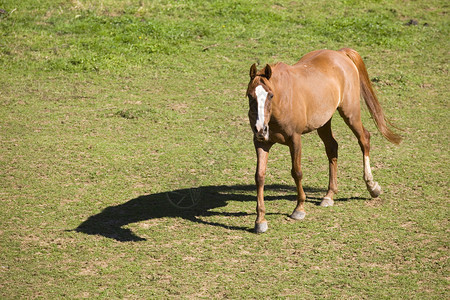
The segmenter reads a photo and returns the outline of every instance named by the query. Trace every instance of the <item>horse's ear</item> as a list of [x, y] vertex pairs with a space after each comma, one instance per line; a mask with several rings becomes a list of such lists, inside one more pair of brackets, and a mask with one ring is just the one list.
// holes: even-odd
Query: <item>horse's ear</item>
[[250, 71], [250, 73], [249, 74], [251, 79], [254, 79], [256, 76], [257, 70], [256, 63], [255, 63], [251, 66]]
[[270, 78], [272, 74], [272, 70], [270, 66], [270, 65], [267, 64], [265, 67], [264, 72], [264, 77], [268, 79], [270, 79]]

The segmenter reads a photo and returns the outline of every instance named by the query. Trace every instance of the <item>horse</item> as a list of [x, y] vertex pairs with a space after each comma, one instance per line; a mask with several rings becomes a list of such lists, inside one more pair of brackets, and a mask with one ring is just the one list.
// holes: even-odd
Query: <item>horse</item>
[[338, 144], [332, 134], [331, 121], [333, 114], [337, 110], [357, 139], [363, 154], [363, 178], [371, 197], [376, 198], [381, 194], [381, 187], [374, 179], [371, 171], [369, 155], [370, 147], [370, 134], [363, 126], [361, 119], [360, 98], [364, 99], [378, 130], [389, 141], [398, 145], [403, 138], [391, 130], [388, 125], [395, 127], [387, 120], [373, 88], [365, 65], [359, 53], [351, 48], [344, 48], [337, 51], [329, 50], [316, 50], [305, 55], [293, 66], [281, 62], [269, 65], [258, 71], [255, 63], [250, 68], [250, 80], [247, 91], [249, 106], [248, 116], [253, 133], [253, 141], [257, 156], [255, 179], [257, 191], [257, 199], [255, 233], [263, 233], [268, 229], [264, 199], [264, 183], [269, 151], [276, 142], [289, 147], [292, 164], [291, 174], [295, 182], [297, 191], [297, 204], [290, 217], [295, 220], [302, 220], [306, 214], [304, 207], [306, 196], [302, 186], [301, 153], [301, 135], [316, 130], [324, 144], [329, 163], [329, 182], [327, 192], [319, 206], [326, 207], [334, 205], [333, 196], [338, 192], [337, 183], [337, 170]]

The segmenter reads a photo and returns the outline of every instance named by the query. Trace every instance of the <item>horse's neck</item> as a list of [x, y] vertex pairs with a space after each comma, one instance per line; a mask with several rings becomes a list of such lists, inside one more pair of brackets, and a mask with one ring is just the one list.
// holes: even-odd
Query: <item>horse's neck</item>
[[292, 98], [293, 84], [292, 77], [285, 71], [287, 70], [283, 70], [273, 78], [273, 88], [277, 97], [274, 97], [274, 101], [273, 105], [274, 105], [280, 108], [284, 108], [283, 112], [284, 111], [289, 111], [291, 104]]
[[286, 65], [274, 75], [272, 79], [273, 86], [276, 96], [273, 101], [272, 106], [273, 117], [279, 122], [283, 123], [283, 121], [294, 117], [292, 114], [294, 109], [294, 105], [298, 109], [298, 102], [296, 105], [293, 101], [298, 101], [298, 95], [293, 94], [297, 89], [295, 86], [295, 76], [289, 73], [290, 66]]

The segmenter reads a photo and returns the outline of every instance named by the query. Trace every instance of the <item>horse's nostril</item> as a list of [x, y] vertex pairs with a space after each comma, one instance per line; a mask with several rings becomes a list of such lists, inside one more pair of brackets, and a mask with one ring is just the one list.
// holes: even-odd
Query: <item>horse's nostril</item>
[[264, 126], [263, 131], [264, 134], [266, 134], [268, 130], [268, 126]]
[[258, 131], [256, 124], [253, 129], [256, 134]]

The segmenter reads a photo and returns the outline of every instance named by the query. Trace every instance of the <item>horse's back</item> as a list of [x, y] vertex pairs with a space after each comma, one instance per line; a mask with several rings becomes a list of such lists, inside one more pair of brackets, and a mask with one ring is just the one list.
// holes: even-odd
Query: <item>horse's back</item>
[[316, 50], [308, 53], [303, 56], [294, 66], [301, 65], [301, 64], [310, 63], [316, 65], [328, 65], [326, 66], [341, 65], [343, 66], [348, 65], [352, 65], [351, 60], [346, 56], [344, 52], [332, 50], [323, 49], [321, 50]]
[[340, 92], [340, 98], [342, 98], [349, 94], [356, 95], [356, 98], [359, 94], [359, 75], [357, 67], [345, 53], [340, 51], [326, 50], [318, 50], [309, 53], [302, 57], [293, 67], [293, 72], [298, 74], [302, 79], [304, 87], [317, 91], [318, 90], [323, 89], [325, 93], [329, 93], [331, 90]]
[[293, 108], [306, 118], [304, 133], [321, 127], [331, 118], [334, 112], [348, 94], [352, 94], [359, 93], [359, 85], [358, 72], [355, 66], [349, 58], [342, 52], [329, 50], [316, 50], [305, 55], [295, 64], [291, 66], [283, 64], [278, 64], [274, 67], [280, 72], [280, 77], [289, 77], [289, 80], [278, 80], [279, 84], [288, 89], [292, 89], [292, 98]]

